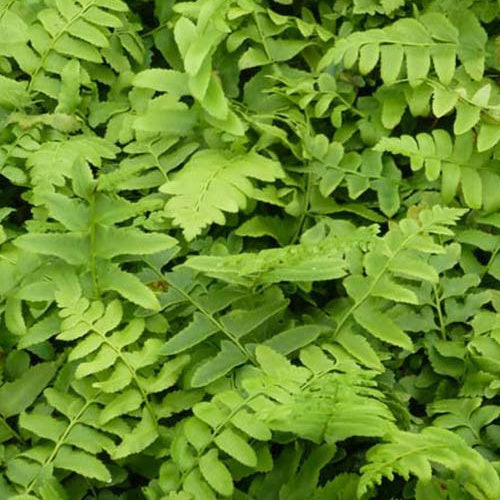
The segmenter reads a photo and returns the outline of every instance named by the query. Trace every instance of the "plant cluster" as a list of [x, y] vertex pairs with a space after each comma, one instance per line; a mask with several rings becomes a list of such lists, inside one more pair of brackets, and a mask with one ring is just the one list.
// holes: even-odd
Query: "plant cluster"
[[0, 0], [0, 499], [27, 500], [353, 500], [357, 499], [494, 500], [500, 499], [500, 98], [498, 80], [500, 69], [500, 3], [492, 0], [67, 0]]

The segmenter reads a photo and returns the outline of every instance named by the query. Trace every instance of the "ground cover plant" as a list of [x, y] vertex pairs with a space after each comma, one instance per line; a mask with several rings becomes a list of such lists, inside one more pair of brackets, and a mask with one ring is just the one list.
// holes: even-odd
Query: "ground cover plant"
[[0, 500], [216, 500], [353, 500], [357, 499], [500, 500], [500, 235], [500, 36], [500, 3], [493, 0], [155, 0], [0, 0]]

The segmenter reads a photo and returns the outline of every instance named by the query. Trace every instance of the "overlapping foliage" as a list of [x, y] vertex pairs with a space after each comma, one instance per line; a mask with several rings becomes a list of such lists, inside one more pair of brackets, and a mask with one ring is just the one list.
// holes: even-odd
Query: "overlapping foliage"
[[0, 0], [0, 352], [0, 498], [22, 500], [146, 499], [151, 500], [333, 500], [412, 498], [419, 500], [498, 500], [500, 496], [500, 293], [500, 105], [498, 79], [500, 68], [500, 3], [487, 0], [301, 0], [42, 0], [22, 1]]

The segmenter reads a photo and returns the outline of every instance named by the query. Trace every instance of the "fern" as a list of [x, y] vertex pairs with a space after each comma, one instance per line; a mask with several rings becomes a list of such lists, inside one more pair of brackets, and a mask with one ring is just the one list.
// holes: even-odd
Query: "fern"
[[88, 0], [0, 0], [0, 451], [0, 499], [72, 500], [133, 498], [139, 500], [243, 500], [407, 498], [417, 500], [459, 498], [494, 500], [500, 497], [498, 416], [500, 247], [497, 186], [499, 150], [497, 3], [484, 0], [425, 1], [357, 0], [350, 2], [235, 0], [156, 1]]
[[[65, 69], [70, 62], [68, 58], [74, 58], [85, 63], [99, 63], [103, 61], [103, 54], [112, 60], [112, 51], [110, 41], [111, 34], [110, 30], [122, 27], [123, 23], [119, 14], [128, 10], [126, 4], [120, 1], [110, 2], [86, 1], [49, 4], [37, 12], [37, 21], [31, 25], [28, 33], [31, 47], [16, 48], [13, 55], [17, 62], [31, 77], [29, 85], [30, 90], [38, 91], [57, 99], [64, 88]], [[78, 66], [73, 70], [73, 76], [85, 84], [89, 79], [89, 74], [85, 71], [81, 76]], [[52, 75], [61, 73], [61, 83]]]
[[366, 2], [362, 0], [357, 0], [354, 2], [353, 13], [356, 14], [366, 14], [373, 15], [377, 13], [389, 15], [393, 15], [400, 8], [404, 6], [406, 0], [373, 0]]
[[[172, 446], [174, 464], [182, 474], [181, 483], [184, 489], [189, 492], [194, 489], [205, 491], [210, 497], [214, 496], [212, 490], [224, 496], [230, 496], [234, 490], [232, 475], [228, 467], [233, 468], [230, 461], [225, 465], [221, 456], [230, 457], [235, 463], [257, 470], [263, 466], [258, 463], [264, 461], [267, 453], [270, 460], [270, 454], [267, 447], [249, 443], [248, 439], [256, 439], [263, 443], [271, 439], [271, 433], [264, 423], [248, 421], [250, 414], [246, 407], [247, 402], [235, 392], [221, 393], [212, 403], [199, 403], [193, 407], [194, 417], [185, 421], [182, 431], [174, 439]], [[215, 474], [211, 474], [210, 470], [215, 470]]]
[[[64, 186], [65, 180], [73, 177], [73, 168], [85, 169], [85, 165], [74, 167], [78, 160], [84, 160], [96, 166], [101, 167], [103, 159], [114, 159], [118, 151], [116, 147], [97, 137], [83, 135], [81, 136], [75, 136], [56, 142], [46, 142], [30, 156], [27, 164], [32, 182], [36, 186], [40, 185], [42, 189], [47, 185]], [[54, 168], [56, 164], [58, 168]]]
[[369, 463], [361, 468], [362, 476], [359, 483], [358, 494], [363, 494], [370, 486], [380, 483], [383, 476], [393, 480], [394, 473], [401, 475], [407, 480], [410, 474], [415, 475], [422, 481], [429, 481], [432, 475], [432, 467], [431, 462], [442, 465], [455, 473], [455, 481], [459, 481], [462, 488], [474, 498], [481, 499], [492, 499], [498, 496], [500, 486], [497, 475], [491, 464], [475, 451], [471, 450], [461, 438], [452, 432], [434, 427], [425, 428], [419, 435], [406, 432], [396, 432], [388, 443], [374, 446], [367, 454]]
[[417, 171], [424, 167], [426, 177], [432, 181], [442, 176], [442, 183], [441, 190], [444, 201], [449, 202], [456, 194], [459, 185], [466, 204], [472, 208], [484, 208], [489, 211], [494, 210], [499, 205], [495, 194], [488, 189], [488, 183], [495, 182], [497, 175], [494, 167], [495, 163], [487, 154], [474, 151], [474, 139], [471, 132], [457, 137], [454, 143], [446, 131], [438, 129], [429, 134], [425, 133], [418, 134], [415, 138], [407, 135], [397, 138], [383, 138], [376, 147], [379, 151], [385, 151], [406, 156], [410, 158], [412, 170]]
[[[271, 459], [268, 447], [260, 445], [272, 439], [272, 431], [290, 432], [316, 442], [326, 441], [331, 443], [355, 435], [378, 435], [392, 429], [393, 416], [381, 401], [383, 395], [372, 388], [373, 384], [358, 371], [350, 373], [332, 373], [336, 366], [319, 348], [311, 348], [302, 352], [301, 359], [306, 367], [295, 367], [269, 347], [259, 346], [256, 350], [256, 356], [260, 371], [242, 369], [241, 378], [241, 392], [231, 390], [220, 392], [209, 402], [196, 403], [193, 408], [194, 417], [186, 420], [177, 428], [172, 447], [174, 465], [169, 467], [172, 489], [181, 487], [187, 492], [198, 491], [212, 498], [215, 492], [225, 496], [231, 495], [234, 488], [231, 474], [243, 466], [244, 475], [261, 471]], [[324, 451], [318, 448], [313, 454], [319, 456], [323, 453], [330, 457], [335, 450], [334, 446], [325, 446]], [[352, 399], [354, 393], [359, 400], [357, 404], [364, 409], [365, 415], [354, 416], [356, 404]], [[300, 485], [303, 491], [314, 491], [317, 479], [313, 475], [311, 484]], [[309, 466], [304, 464], [304, 470], [297, 478], [301, 483]], [[227, 457], [227, 465], [220, 459], [221, 454]], [[291, 485], [282, 487], [283, 494], [290, 489]]]
[[294, 282], [299, 281], [318, 281], [336, 279], [345, 276], [347, 264], [344, 254], [355, 245], [364, 246], [373, 238], [373, 231], [364, 230], [357, 233], [346, 234], [342, 239], [337, 235], [318, 242], [304, 243], [289, 246], [278, 249], [263, 250], [257, 254], [248, 254], [242, 253], [238, 255], [221, 257], [213, 256], [198, 256], [189, 258], [184, 265], [213, 277], [222, 279], [227, 282], [248, 286], [285, 281]]
[[[417, 86], [426, 78], [430, 70], [431, 62], [440, 81], [446, 85], [450, 83], [454, 75], [457, 55], [470, 77], [478, 81], [482, 78], [484, 67], [484, 45], [487, 39], [486, 34], [471, 11], [451, 16], [451, 20], [444, 15], [436, 12], [422, 14], [419, 19], [401, 19], [382, 29], [377, 29], [354, 33], [342, 40], [323, 57], [322, 66], [343, 61], [346, 67], [350, 68], [358, 61], [360, 73], [367, 74], [380, 62], [381, 77], [386, 85], [396, 83], [405, 60], [406, 75], [411, 86]], [[470, 57], [473, 49], [475, 57]]]
[[[36, 197], [46, 207], [49, 216], [61, 224], [67, 231], [44, 232], [34, 231], [19, 237], [16, 241], [17, 246], [42, 255], [55, 256], [72, 265], [85, 269], [91, 276], [95, 294], [99, 294], [101, 290], [114, 290], [133, 302], [148, 308], [157, 308], [158, 304], [154, 294], [134, 276], [128, 274], [108, 261], [117, 256], [126, 254], [130, 255], [159, 252], [175, 245], [176, 240], [161, 234], [148, 234], [136, 228], [117, 227], [112, 225], [129, 218], [138, 209], [124, 200], [115, 199], [92, 192], [93, 187], [88, 166], [77, 163], [80, 170], [81, 181], [78, 187], [79, 193], [86, 200], [72, 199], [58, 193], [44, 193]], [[78, 183], [78, 174], [74, 171], [74, 183]], [[109, 245], [110, 237], [114, 240], [117, 246]]]
[[307, 497], [317, 500], [325, 498], [346, 499], [355, 494], [355, 488], [357, 480], [356, 475], [342, 474], [338, 475], [335, 480], [329, 482], [322, 487], [318, 487], [319, 477], [322, 471], [335, 456], [336, 448], [330, 445], [323, 445], [311, 451], [302, 446], [290, 445], [274, 460], [273, 469], [269, 474], [257, 476], [253, 481], [250, 490], [253, 496], [268, 499], [278, 498], [285, 495], [293, 499]]
[[53, 414], [35, 413], [23, 413], [20, 417], [20, 426], [28, 435], [37, 436], [38, 443], [27, 453], [12, 457], [7, 463], [6, 477], [19, 488], [21, 495], [28, 495], [39, 490], [45, 484], [51, 481], [53, 469], [74, 471], [87, 478], [107, 482], [111, 481], [111, 474], [102, 461], [93, 456], [103, 450], [110, 452], [113, 448], [113, 441], [106, 432], [96, 427], [97, 423], [92, 419], [92, 410], [97, 392], [88, 387], [80, 386], [79, 391], [68, 394], [52, 388], [45, 391], [44, 396], [49, 404], [54, 408]]
[[115, 191], [156, 188], [164, 184], [168, 177], [169, 172], [177, 167], [191, 155], [200, 146], [195, 142], [179, 143], [177, 138], [165, 137], [156, 137], [139, 140], [128, 145], [124, 150], [131, 156], [124, 159], [118, 168], [100, 175], [98, 183], [100, 191]]
[[[438, 274], [434, 268], [425, 261], [426, 255], [437, 253], [444, 253], [444, 249], [434, 243], [430, 235], [435, 234], [451, 234], [447, 226], [452, 225], [464, 211], [435, 207], [432, 211], [422, 211], [415, 220], [410, 218], [403, 221], [391, 231], [367, 253], [363, 260], [363, 265], [366, 276], [359, 274], [350, 276], [343, 282], [348, 294], [353, 299], [349, 306], [338, 311], [336, 334], [346, 339], [344, 347], [355, 355], [356, 346], [348, 337], [352, 338], [353, 318], [355, 323], [380, 340], [409, 350], [413, 348], [412, 341], [401, 326], [394, 322], [382, 305], [385, 301], [418, 304], [419, 300], [414, 291], [406, 285], [405, 281], [419, 279], [435, 283], [439, 280]], [[363, 354], [360, 350], [356, 356], [363, 360]]]
[[13, 437], [21, 439], [14, 429], [8, 424], [7, 419], [24, 411], [33, 403], [55, 375], [57, 368], [54, 363], [48, 362], [30, 367], [16, 379], [11, 382], [4, 382], [0, 390], [0, 411], [2, 418], [2, 441], [6, 441]]
[[317, 442], [326, 441], [329, 445], [352, 436], [375, 436], [384, 434], [392, 429], [394, 417], [383, 402], [383, 395], [373, 387], [372, 378], [373, 374], [364, 373], [352, 368], [345, 373], [334, 373], [335, 369], [343, 369], [341, 364], [337, 367], [320, 348], [314, 347], [307, 348], [301, 352], [301, 360], [305, 367], [296, 367], [265, 345], [257, 347], [256, 356], [262, 370], [262, 376], [252, 377], [242, 381], [243, 388], [252, 396], [256, 398], [251, 404], [272, 429], [284, 432], [291, 432], [301, 437]]
[[453, 429], [467, 442], [472, 445], [479, 445], [486, 444], [487, 439], [483, 440], [483, 426], [485, 436], [488, 436], [488, 425], [498, 418], [500, 409], [495, 405], [483, 405], [480, 397], [460, 400], [446, 400], [436, 401], [428, 406], [428, 412], [430, 415], [437, 416], [433, 421], [433, 425], [449, 429]]
[[116, 329], [122, 322], [122, 309], [119, 301], [110, 302], [105, 309], [101, 302], [89, 303], [86, 299], [60, 291], [58, 297], [63, 319], [58, 339], [68, 341], [81, 340], [68, 354], [68, 361], [78, 363], [75, 372], [75, 380], [94, 378], [92, 386], [111, 396], [100, 400], [101, 404], [105, 405], [98, 418], [99, 424], [105, 424], [127, 413], [143, 408], [140, 420], [130, 434], [122, 436], [123, 440], [113, 452], [113, 457], [120, 458], [141, 451], [158, 437], [158, 418], [150, 400], [151, 395], [165, 390], [175, 384], [177, 378], [189, 361], [189, 356], [181, 356], [162, 365], [161, 369], [152, 372], [152, 368], [158, 366], [161, 359], [159, 352], [162, 341], [158, 338], [149, 338], [144, 342], [139, 343], [145, 328], [145, 321], [139, 318], [126, 324], [123, 329]]
[[325, 327], [318, 324], [276, 331], [280, 327], [276, 323], [276, 319], [281, 317], [289, 302], [278, 288], [270, 288], [263, 294], [248, 294], [233, 288], [209, 290], [207, 294], [190, 293], [175, 274], [163, 276], [174, 291], [176, 296], [189, 306], [195, 308], [191, 321], [172, 336], [161, 349], [164, 354], [174, 355], [192, 350], [202, 344], [214, 343], [218, 338], [216, 351], [212, 348], [206, 353], [205, 360], [196, 367], [190, 383], [196, 387], [204, 386], [229, 373], [236, 367], [253, 360], [252, 348], [253, 342], [264, 335], [286, 347], [287, 352], [291, 352], [312, 341], [325, 332]]
[[174, 196], [165, 204], [165, 211], [166, 215], [173, 218], [175, 223], [181, 226], [187, 239], [192, 239], [211, 223], [223, 224], [225, 220], [223, 212], [236, 212], [246, 207], [246, 198], [252, 196], [254, 188], [250, 178], [270, 182], [284, 175], [278, 163], [258, 155], [236, 155], [214, 150], [208, 150], [196, 153], [176, 176], [161, 187], [160, 191]]

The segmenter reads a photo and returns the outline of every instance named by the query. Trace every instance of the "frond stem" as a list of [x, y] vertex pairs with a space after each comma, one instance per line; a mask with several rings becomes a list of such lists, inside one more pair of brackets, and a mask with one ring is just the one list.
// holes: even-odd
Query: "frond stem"
[[97, 299], [99, 299], [101, 294], [98, 280], [98, 276], [96, 258], [96, 224], [95, 219], [96, 215], [95, 210], [95, 193], [92, 193], [91, 199], [89, 200], [90, 208], [90, 225], [89, 229], [90, 249], [90, 261], [89, 263], [93, 286], [94, 288], [94, 293]]
[[138, 378], [135, 370], [134, 369], [123, 356], [121, 350], [112, 344], [109, 340], [104, 333], [94, 327], [96, 326], [86, 321], [83, 321], [88, 325], [90, 329], [96, 333], [103, 339], [104, 343], [110, 347], [117, 355], [118, 359], [123, 363], [130, 373], [131, 377], [139, 391], [144, 402], [146, 408], [150, 414], [153, 420], [156, 430], [159, 432], [158, 420], [155, 412], [148, 398], [148, 396]]
[[434, 283], [433, 286], [433, 290], [436, 302], [435, 301], [435, 306], [438, 315], [441, 334], [442, 339], [445, 340], [447, 339], [446, 327], [443, 314], [441, 298], [438, 291], [437, 287]]
[[6, 430], [10, 433], [19, 441], [23, 443], [25, 442], [24, 440], [18, 432], [10, 426], [6, 420], [3, 416], [0, 416], [0, 423], [4, 426]]
[[387, 271], [391, 263], [408, 244], [412, 239], [418, 236], [426, 230], [426, 226], [421, 226], [420, 230], [406, 237], [401, 243], [399, 247], [389, 258], [385, 264], [376, 276], [368, 289], [344, 314], [341, 318], [335, 331], [334, 336], [336, 336], [344, 325], [347, 320], [354, 312], [360, 306], [369, 298], [377, 284]]
[[91, 8], [95, 6], [98, 2], [92, 1], [86, 5], [82, 6], [81, 10], [77, 13], [70, 19], [67, 22], [55, 35], [51, 40], [50, 44], [41, 56], [39, 64], [33, 72], [31, 76], [30, 82], [28, 83], [27, 90], [30, 91], [32, 90], [33, 83], [40, 72], [43, 68], [48, 57], [53, 50], [55, 45], [62, 36], [67, 33], [70, 26], [77, 21]]
[[245, 356], [252, 364], [257, 365], [256, 360], [239, 341], [237, 337], [231, 332], [196, 300], [188, 293], [170, 281], [156, 268], [152, 264], [146, 260], [145, 262], [152, 271], [161, 279], [167, 282], [169, 286], [176, 290], [179, 293], [197, 309], [223, 333]]
[[[49, 464], [54, 461], [60, 449], [64, 444], [69, 434], [73, 428], [78, 422], [81, 418], [90, 405], [95, 401], [93, 400], [88, 400], [76, 415], [69, 421], [68, 425], [58, 440], [49, 456], [42, 465], [40, 471], [41, 471]], [[37, 483], [40, 473], [38, 473], [25, 490], [24, 494], [28, 495], [33, 490]]]
[[264, 50], [268, 59], [270, 63], [274, 62], [267, 45], [266, 39], [261, 28], [258, 18], [258, 13], [253, 11], [252, 15], [254, 19], [257, 29], [258, 32], [261, 39]]

